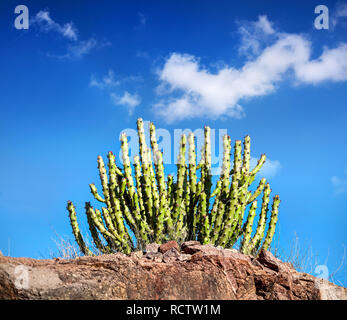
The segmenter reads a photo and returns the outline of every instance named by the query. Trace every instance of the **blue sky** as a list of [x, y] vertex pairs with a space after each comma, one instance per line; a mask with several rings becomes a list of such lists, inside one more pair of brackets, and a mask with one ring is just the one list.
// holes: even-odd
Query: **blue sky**
[[[330, 274], [338, 269], [347, 243], [346, 231], [347, 221], [347, 109], [347, 2], [324, 1], [329, 10], [329, 30], [317, 30], [314, 25], [316, 1], [279, 2], [275, 1], [89, 1], [26, 1], [29, 11], [29, 29], [18, 30], [14, 27], [16, 0], [0, 3], [0, 38], [2, 42], [0, 53], [0, 136], [0, 251], [11, 256], [47, 257], [50, 250], [55, 250], [54, 233], [71, 236], [65, 201], [73, 200], [82, 221], [84, 202], [91, 200], [88, 184], [99, 180], [95, 159], [111, 150], [118, 154], [120, 146], [119, 135], [122, 130], [135, 129], [138, 116], [154, 122], [158, 128], [166, 129], [173, 135], [175, 129], [196, 129], [208, 125], [216, 130], [227, 129], [233, 141], [249, 134], [252, 139], [252, 158], [266, 152], [268, 163], [262, 173], [270, 182], [273, 192], [281, 197], [279, 221], [280, 245], [284, 250], [288, 250], [296, 232], [302, 245], [309, 241], [321, 264], [327, 264]], [[334, 279], [346, 285], [346, 266], [339, 270]], [[168, 173], [175, 169], [168, 165]]]

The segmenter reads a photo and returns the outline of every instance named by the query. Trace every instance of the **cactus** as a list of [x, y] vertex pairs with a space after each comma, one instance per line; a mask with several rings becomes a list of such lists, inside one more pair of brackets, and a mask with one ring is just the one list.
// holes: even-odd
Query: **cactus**
[[[120, 138], [123, 164], [123, 168], [117, 166], [114, 154], [109, 151], [107, 169], [101, 156], [97, 158], [102, 194], [98, 192], [96, 184], [90, 184], [90, 190], [95, 199], [103, 205], [102, 209], [93, 208], [89, 202], [84, 205], [90, 232], [96, 249], [101, 253], [119, 252], [129, 253], [133, 250], [144, 248], [146, 244], [155, 241], [159, 244], [169, 240], [181, 242], [188, 240], [198, 240], [204, 244], [208, 243], [231, 248], [239, 239], [241, 243], [240, 251], [245, 254], [256, 255], [260, 248], [268, 249], [274, 236], [280, 200], [278, 195], [274, 196], [266, 236], [265, 234], [268, 215], [271, 189], [265, 178], [261, 179], [258, 185], [253, 192], [249, 190], [257, 174], [266, 160], [266, 156], [262, 154], [255, 168], [250, 169], [250, 156], [251, 140], [249, 136], [244, 137], [243, 146], [241, 140], [236, 140], [233, 149], [233, 159], [231, 159], [231, 139], [226, 134], [223, 138], [223, 160], [220, 177], [214, 185], [211, 172], [211, 152], [210, 127], [204, 127], [204, 142], [199, 163], [197, 165], [195, 140], [194, 133], [181, 136], [177, 167], [177, 179], [170, 175], [165, 178], [163, 155], [158, 146], [154, 124], [150, 122], [150, 149], [146, 144], [145, 134], [142, 119], [137, 119], [137, 125], [139, 140], [139, 156], [134, 156], [134, 164], [132, 168], [129, 156], [127, 136], [123, 133]], [[91, 256], [94, 252], [86, 245], [79, 228], [74, 204], [69, 200], [67, 207], [74, 237], [82, 253]], [[253, 226], [257, 211], [258, 199], [262, 194], [262, 203], [256, 229], [252, 237]], [[188, 149], [188, 159], [186, 159], [186, 149]]]

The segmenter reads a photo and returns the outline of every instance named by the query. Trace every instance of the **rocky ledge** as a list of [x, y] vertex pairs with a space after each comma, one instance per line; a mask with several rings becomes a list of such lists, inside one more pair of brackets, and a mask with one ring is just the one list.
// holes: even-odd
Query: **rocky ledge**
[[170, 299], [259, 300], [347, 300], [347, 288], [337, 286], [325, 280], [316, 278], [309, 274], [297, 272], [290, 264], [280, 261], [267, 251], [261, 251], [257, 258], [244, 255], [233, 249], [224, 249], [208, 245], [202, 245], [196, 241], [185, 242], [180, 246], [173, 240], [160, 246], [154, 243], [147, 245], [145, 252], [137, 251], [128, 256], [120, 253], [90, 257], [85, 256], [74, 259], [62, 259], [38, 260], [27, 258], [16, 258], [0, 256], [0, 299], [138, 299], [145, 300]]

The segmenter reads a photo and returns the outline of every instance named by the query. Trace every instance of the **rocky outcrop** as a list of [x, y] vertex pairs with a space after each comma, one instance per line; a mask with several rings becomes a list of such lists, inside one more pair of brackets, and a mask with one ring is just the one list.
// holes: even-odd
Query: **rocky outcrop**
[[148, 300], [167, 299], [262, 300], [317, 300], [332, 299], [347, 300], [347, 289], [333, 284], [325, 280], [316, 278], [308, 274], [297, 272], [292, 266], [277, 259], [269, 251], [262, 251], [257, 259], [244, 255], [233, 249], [223, 249], [190, 241], [179, 246], [174, 242], [162, 245], [150, 244], [145, 252], [137, 251], [128, 256], [121, 253], [91, 257], [84, 256], [72, 260], [62, 259], [38, 260], [27, 258], [15, 258], [0, 256], [0, 299], [144, 299]]

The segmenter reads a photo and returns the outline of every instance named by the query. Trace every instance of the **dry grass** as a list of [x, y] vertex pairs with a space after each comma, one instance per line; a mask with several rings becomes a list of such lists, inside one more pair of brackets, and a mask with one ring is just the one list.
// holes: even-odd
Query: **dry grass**
[[[317, 277], [321, 277], [328, 280], [333, 283], [342, 286], [346, 286], [347, 280], [347, 272], [345, 267], [346, 265], [346, 249], [343, 245], [343, 251], [344, 251], [339, 264], [334, 271], [326, 274], [322, 274], [322, 267], [326, 267], [326, 270], [328, 270], [327, 266], [328, 264], [329, 252], [324, 262], [319, 261], [319, 256], [317, 252], [314, 252], [311, 241], [307, 241], [301, 242], [297, 234], [295, 233], [289, 249], [289, 253], [286, 253], [281, 247], [279, 243], [279, 231], [271, 245], [270, 250], [274, 255], [276, 257], [285, 262], [291, 263], [297, 271], [307, 273]], [[342, 281], [336, 278], [337, 274]]]

